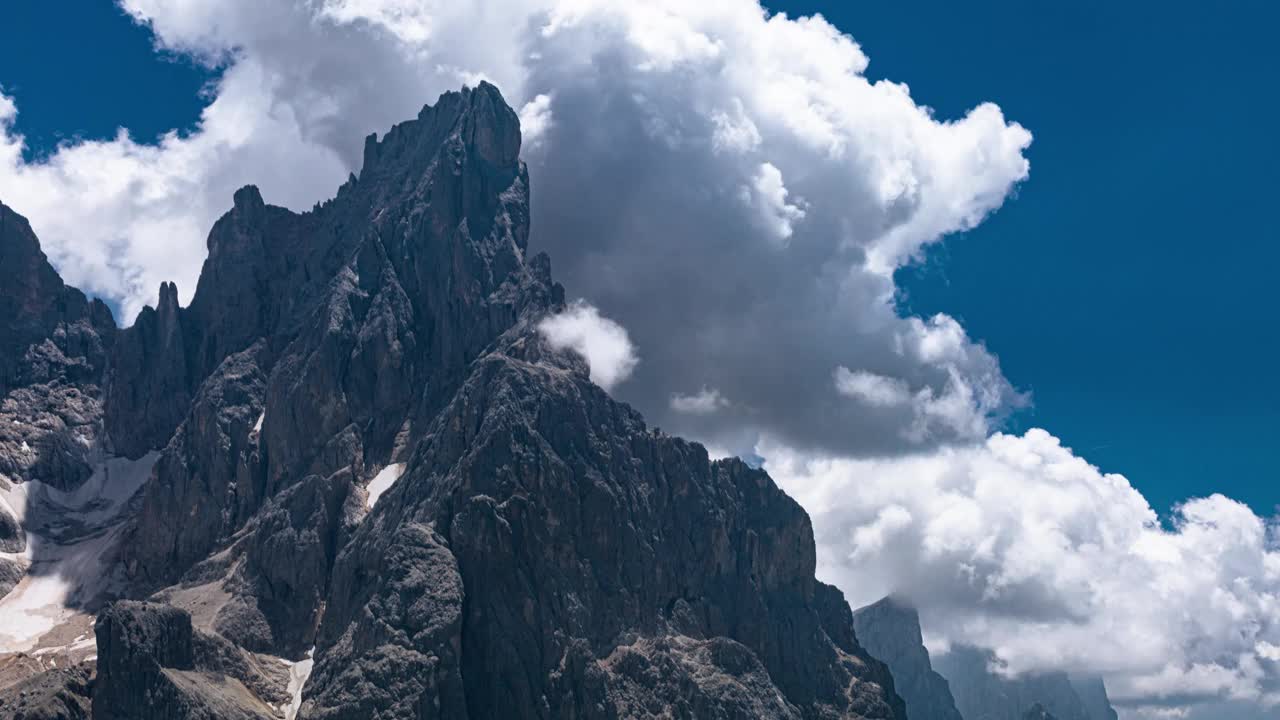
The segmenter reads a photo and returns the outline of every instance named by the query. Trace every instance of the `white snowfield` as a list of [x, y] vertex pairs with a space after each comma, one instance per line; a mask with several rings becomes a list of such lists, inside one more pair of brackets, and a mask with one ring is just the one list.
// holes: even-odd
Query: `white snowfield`
[[366, 501], [366, 508], [371, 509], [375, 506], [381, 495], [393, 485], [403, 473], [405, 468], [405, 463], [393, 463], [380, 470], [369, 483], [366, 488], [368, 495]]
[[[27, 576], [0, 601], [0, 654], [32, 651], [45, 635], [82, 614], [74, 605], [91, 599], [106, 589], [109, 581], [102, 558], [112, 550], [121, 532], [121, 512], [128, 501], [147, 480], [160, 453], [154, 451], [135, 461], [113, 457], [99, 464], [92, 476], [73, 492], [63, 492], [38, 481], [16, 484], [0, 478], [0, 512], [10, 513], [26, 531], [27, 547], [23, 553], [0, 554], [27, 566]], [[92, 638], [77, 634], [63, 650], [91, 650]]]
[[300, 708], [302, 700], [302, 692], [312, 670], [314, 662], [313, 658], [315, 649], [313, 646], [308, 652], [305, 660], [294, 662], [283, 660], [290, 667], [287, 691], [291, 697], [291, 701], [281, 707], [285, 714], [285, 720], [294, 720]]

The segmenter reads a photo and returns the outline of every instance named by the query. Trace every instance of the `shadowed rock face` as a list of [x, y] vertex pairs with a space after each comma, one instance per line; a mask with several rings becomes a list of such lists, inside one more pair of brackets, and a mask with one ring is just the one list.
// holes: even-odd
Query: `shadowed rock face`
[[[834, 591], [814, 581], [814, 547], [807, 515], [763, 473], [735, 460], [710, 463], [702, 447], [656, 433], [571, 367], [554, 362], [536, 338], [516, 330], [476, 363], [467, 383], [429, 429], [402, 479], [390, 490], [339, 556], [317, 652], [316, 689], [303, 704], [303, 718], [411, 717], [424, 702], [447, 709], [440, 716], [503, 717], [520, 707], [537, 717], [642, 717], [670, 712], [689, 717], [901, 717], [888, 676], [853, 640], [850, 612], [823, 614], [819, 598]], [[398, 663], [410, 664], [415, 685], [396, 697], [380, 695], [366, 671]], [[423, 614], [404, 600], [425, 594], [434, 612]]]
[[27, 220], [0, 202], [0, 448], [0, 475], [12, 481], [40, 480], [61, 489], [73, 488], [91, 475], [90, 458], [100, 447], [102, 431], [102, 387], [109, 351], [117, 331], [109, 309], [98, 300], [88, 301], [80, 291], [65, 285], [44, 256]]
[[887, 665], [894, 677], [896, 689], [905, 702], [908, 713], [912, 720], [962, 720], [946, 680], [933, 670], [928, 651], [924, 646], [918, 614], [915, 609], [893, 598], [885, 598], [873, 604], [862, 608], [854, 612], [854, 625], [858, 638], [870, 654]]
[[91, 713], [90, 686], [93, 669], [90, 664], [83, 663], [68, 668], [54, 669], [40, 673], [8, 686], [0, 685], [0, 720], [89, 720]]
[[237, 677], [236, 668], [221, 664], [216, 641], [200, 637], [192, 628], [190, 615], [172, 606], [125, 601], [110, 606], [101, 612], [95, 624], [95, 632], [100, 655], [92, 695], [92, 717], [96, 720], [266, 720], [275, 716], [272, 708], [264, 703]]
[[[712, 462], [701, 446], [661, 434], [592, 383], [581, 358], [548, 348], [536, 324], [565, 305], [546, 256], [527, 257], [528, 191], [517, 118], [492, 85], [445, 95], [413, 119], [366, 141], [363, 169], [325, 203], [304, 214], [267, 205], [254, 187], [243, 188], [209, 235], [209, 253], [191, 305], [180, 309], [173, 285], [162, 286], [158, 306], [120, 334], [111, 350], [105, 426], [115, 451], [132, 456], [164, 448], [120, 543], [119, 572], [149, 604], [118, 602], [98, 618], [99, 673], [94, 686], [94, 717], [250, 717], [289, 700], [278, 677], [260, 671], [254, 652], [299, 660], [314, 647], [314, 668], [301, 691], [298, 718], [904, 718], [888, 672], [856, 640], [852, 614], [838, 591], [814, 580], [815, 552], [808, 516], [763, 473], [735, 460]], [[365, 484], [393, 462], [405, 470], [369, 511]]]

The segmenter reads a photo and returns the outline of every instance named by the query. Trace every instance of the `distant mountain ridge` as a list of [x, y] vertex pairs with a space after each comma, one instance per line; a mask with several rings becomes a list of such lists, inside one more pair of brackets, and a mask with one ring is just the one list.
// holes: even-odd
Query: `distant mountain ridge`
[[1062, 673], [1044, 673], [1005, 678], [990, 671], [993, 654], [972, 647], [960, 646], [934, 658], [924, 645], [918, 612], [905, 600], [888, 597], [854, 611], [854, 626], [859, 640], [870, 654], [888, 665], [911, 720], [1037, 720], [1117, 720], [1118, 715], [1111, 705], [1102, 680], [1096, 677], [1077, 677]]
[[935, 659], [935, 668], [949, 681], [959, 710], [966, 720], [1019, 720], [1038, 705], [1057, 720], [1116, 720], [1118, 714], [1111, 706], [1101, 679], [1075, 677], [1062, 672], [1030, 673], [1014, 677], [1003, 677], [989, 670], [994, 657], [990, 652], [967, 646], [953, 646], [949, 652]]
[[947, 680], [933, 669], [929, 653], [924, 645], [918, 613], [905, 602], [891, 597], [886, 598], [854, 611], [854, 627], [859, 640], [868, 652], [888, 665], [895, 680], [895, 687], [903, 699], [909, 716], [913, 720], [966, 720], [957, 708]]

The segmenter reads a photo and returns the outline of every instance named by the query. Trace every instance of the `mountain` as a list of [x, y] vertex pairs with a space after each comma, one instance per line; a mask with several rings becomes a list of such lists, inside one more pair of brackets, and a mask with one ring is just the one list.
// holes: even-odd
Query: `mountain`
[[1042, 673], [1007, 678], [990, 671], [995, 657], [989, 652], [968, 646], [956, 646], [933, 660], [924, 645], [918, 612], [907, 602], [890, 596], [854, 612], [854, 626], [859, 642], [874, 657], [887, 665], [912, 720], [1114, 720], [1119, 716], [1110, 704], [1103, 681], [1096, 677], [1075, 676], [1064, 673]]
[[1074, 678], [1063, 672], [1032, 673], [1010, 677], [999, 675], [991, 670], [995, 658], [990, 652], [969, 646], [953, 646], [949, 652], [935, 659], [935, 668], [948, 680], [958, 708], [966, 720], [1020, 720], [1038, 708], [1057, 720], [1115, 720], [1117, 714], [1110, 704], [1101, 680]]
[[[66, 286], [46, 258], [27, 220], [0, 202], [0, 336], [0, 474], [12, 481], [24, 482], [35, 479], [61, 489], [78, 485], [92, 474], [89, 457], [101, 441], [102, 389], [107, 359], [116, 328], [109, 309], [99, 300], [90, 301], [77, 289]], [[8, 536], [0, 528], [0, 544]]]
[[[703, 447], [662, 433], [592, 383], [584, 360], [545, 343], [537, 323], [565, 308], [564, 289], [552, 280], [550, 259], [527, 251], [529, 180], [520, 157], [519, 119], [491, 84], [440, 97], [415, 118], [365, 142], [363, 167], [330, 200], [303, 214], [268, 205], [255, 187], [242, 188], [208, 236], [208, 255], [191, 303], [183, 308], [171, 283], [127, 330], [51, 273], [27, 224], [6, 208], [0, 250], [20, 257], [25, 280], [2, 319], [4, 403], [38, 425], [29, 437], [49, 448], [0, 466], [15, 498], [35, 486], [38, 504], [4, 508], [11, 545], [33, 534], [49, 557], [4, 556], [25, 575], [0, 602], [0, 618], [16, 617], [39, 598], [57, 597], [26, 630], [0, 628], [0, 661], [54, 698], [86, 693], [80, 675], [64, 677], [46, 663], [92, 668], [92, 718], [659, 718], [906, 718], [888, 669], [858, 644], [851, 611], [838, 590], [817, 581], [810, 518], [766, 474], [735, 459], [711, 461]], [[51, 528], [83, 528], [63, 538]]]
[[909, 605], [890, 596], [854, 612], [854, 627], [859, 641], [870, 654], [886, 664], [894, 678], [896, 690], [904, 700], [909, 717], [913, 720], [962, 720], [946, 680], [933, 670], [928, 650], [924, 646], [918, 612]]

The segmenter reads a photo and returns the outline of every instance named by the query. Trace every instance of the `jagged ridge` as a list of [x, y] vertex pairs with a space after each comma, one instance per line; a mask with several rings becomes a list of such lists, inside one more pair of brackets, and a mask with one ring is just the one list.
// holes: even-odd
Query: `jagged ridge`
[[[484, 84], [442, 99], [365, 147], [365, 167], [329, 201], [304, 214], [266, 205], [255, 188], [243, 188], [209, 235], [209, 254], [191, 305], [181, 309], [174, 286], [162, 285], [159, 304], [110, 342], [104, 429], [110, 448], [132, 457], [163, 448], [121, 546], [121, 567], [134, 592], [166, 605], [118, 604], [98, 619], [101, 673], [94, 687], [94, 711], [136, 706], [136, 716], [201, 717], [231, 702], [241, 713], [280, 712], [277, 683], [255, 671], [266, 652], [298, 661], [314, 645], [315, 671], [303, 690], [299, 718], [690, 717], [902, 718], [905, 714], [887, 670], [857, 644], [851, 614], [839, 592], [814, 580], [814, 540], [807, 515], [764, 474], [735, 460], [711, 462], [700, 446], [660, 434], [589, 381], [582, 359], [550, 350], [536, 330], [537, 320], [564, 307], [545, 255], [528, 259], [528, 178], [519, 156], [519, 121], [494, 87]], [[403, 462], [404, 474], [369, 511], [364, 486], [380, 469]], [[201, 637], [217, 649], [216, 669], [183, 648]]]

